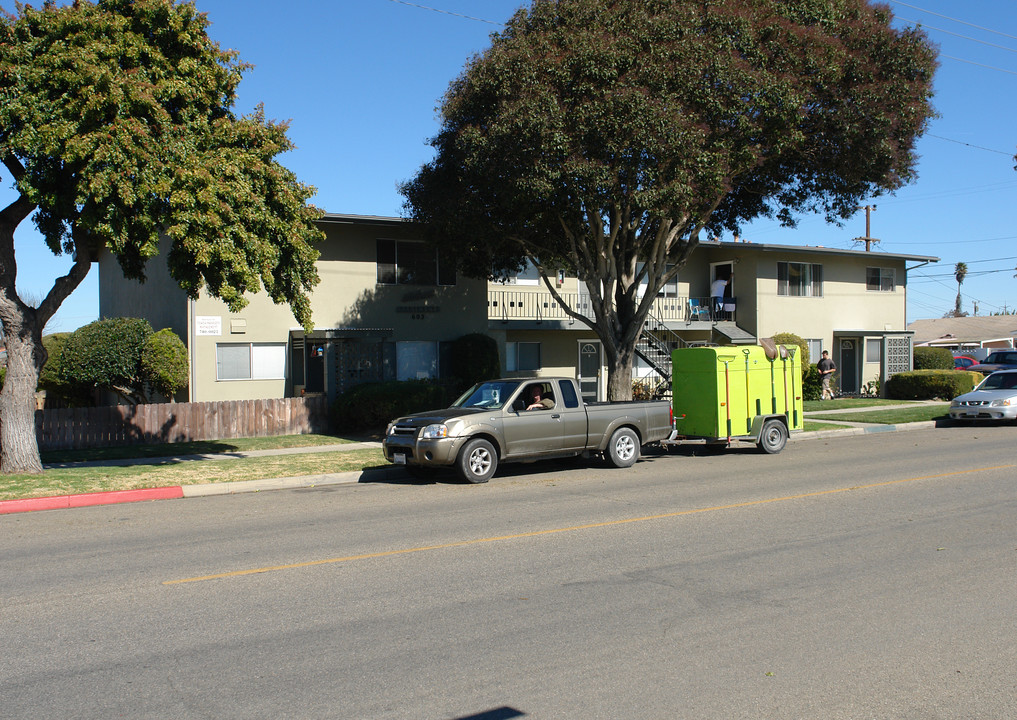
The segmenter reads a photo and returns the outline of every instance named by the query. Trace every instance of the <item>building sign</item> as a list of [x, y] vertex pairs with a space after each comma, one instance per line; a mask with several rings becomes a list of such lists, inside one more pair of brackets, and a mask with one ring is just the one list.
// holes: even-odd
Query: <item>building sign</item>
[[222, 320], [221, 316], [195, 316], [195, 336], [222, 336]]

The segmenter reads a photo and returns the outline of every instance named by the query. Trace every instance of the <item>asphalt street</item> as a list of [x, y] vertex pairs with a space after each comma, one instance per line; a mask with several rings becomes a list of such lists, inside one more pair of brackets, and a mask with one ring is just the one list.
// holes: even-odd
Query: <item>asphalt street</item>
[[487, 485], [465, 485], [450, 476], [429, 484], [404, 479], [273, 492], [0, 516], [5, 551], [0, 560], [0, 707], [5, 718], [697, 718], [1009, 718], [1017, 692], [1017, 574], [1017, 462], [1010, 427], [931, 429], [795, 443], [775, 457], [744, 448], [709, 457], [683, 451], [650, 457], [626, 471], [576, 461], [508, 467]]

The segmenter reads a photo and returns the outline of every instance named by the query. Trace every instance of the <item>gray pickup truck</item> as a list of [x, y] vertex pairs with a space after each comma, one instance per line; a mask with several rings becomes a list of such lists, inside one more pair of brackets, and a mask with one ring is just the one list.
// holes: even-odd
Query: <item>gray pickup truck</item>
[[446, 409], [420, 413], [396, 419], [387, 428], [383, 446], [386, 460], [406, 467], [413, 474], [422, 475], [435, 468], [454, 467], [463, 478], [472, 483], [488, 482], [500, 462], [523, 461], [583, 454], [601, 454], [615, 467], [629, 467], [639, 459], [641, 445], [666, 439], [672, 431], [671, 407], [668, 401], [645, 402], [583, 403], [575, 379], [562, 377], [536, 377], [492, 380], [478, 383]]

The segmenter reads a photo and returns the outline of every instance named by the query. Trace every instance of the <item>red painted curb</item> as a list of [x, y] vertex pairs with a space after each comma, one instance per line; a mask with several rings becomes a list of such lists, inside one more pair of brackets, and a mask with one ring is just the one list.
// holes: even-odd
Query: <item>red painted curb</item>
[[0, 501], [0, 514], [81, 507], [119, 503], [166, 499], [176, 499], [184, 497], [181, 485], [158, 488], [101, 492], [71, 495], [42, 497], [16, 500]]

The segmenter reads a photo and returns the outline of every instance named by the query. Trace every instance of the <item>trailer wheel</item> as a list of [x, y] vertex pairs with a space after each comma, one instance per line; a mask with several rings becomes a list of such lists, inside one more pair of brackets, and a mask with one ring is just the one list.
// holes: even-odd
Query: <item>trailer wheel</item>
[[616, 430], [610, 438], [607, 449], [607, 455], [611, 464], [618, 468], [626, 468], [631, 466], [639, 459], [640, 451], [638, 436], [631, 428], [624, 427]]
[[487, 440], [479, 438], [470, 441], [464, 446], [457, 459], [457, 468], [461, 477], [471, 483], [486, 483], [495, 472], [498, 463], [497, 454], [492, 444]]
[[760, 433], [757, 444], [759, 449], [768, 454], [776, 454], [782, 451], [786, 444], [788, 437], [788, 432], [784, 423], [776, 419], [770, 419], [765, 422]]

